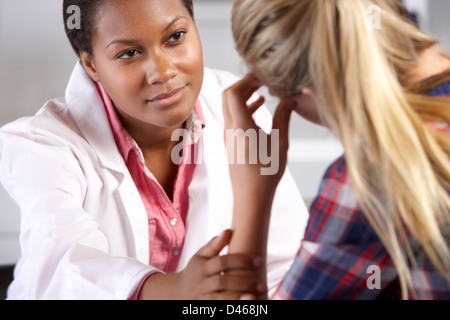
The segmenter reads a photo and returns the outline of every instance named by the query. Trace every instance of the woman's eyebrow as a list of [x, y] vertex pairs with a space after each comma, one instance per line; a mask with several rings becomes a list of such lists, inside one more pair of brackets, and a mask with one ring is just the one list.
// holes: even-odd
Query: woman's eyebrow
[[[137, 40], [131, 39], [118, 39], [109, 43], [105, 48], [106, 49], [113, 45], [118, 43], [127, 45], [131, 45], [136, 44]], [[182, 19], [188, 20], [186, 17], [182, 16], [177, 16], [163, 29], [163, 33], [167, 32], [176, 22]]]
[[119, 40], [115, 40], [109, 43], [105, 48], [106, 49], [113, 45], [118, 43], [128, 45], [133, 45], [137, 43], [137, 40], [127, 39], [117, 39]]
[[168, 31], [171, 27], [174, 24], [178, 21], [182, 19], [189, 20], [186, 17], [182, 16], [176, 16], [166, 27], [163, 31], [163, 33]]

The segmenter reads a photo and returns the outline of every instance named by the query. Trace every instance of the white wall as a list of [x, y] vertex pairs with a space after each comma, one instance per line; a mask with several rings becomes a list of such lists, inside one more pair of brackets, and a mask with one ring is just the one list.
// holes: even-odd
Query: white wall
[[[62, 0], [0, 0], [0, 126], [20, 117], [34, 114], [46, 100], [63, 95], [66, 84], [76, 60], [64, 35], [61, 7]], [[327, 131], [295, 117], [292, 122], [292, 134], [293, 140], [290, 155], [290, 167], [300, 189], [306, 198], [311, 198], [317, 190], [320, 178], [328, 163], [340, 154], [340, 148]], [[194, 0], [197, 22], [204, 45], [205, 65], [212, 67], [225, 69], [242, 76], [245, 71], [241, 62], [234, 50], [230, 29], [231, 0]], [[0, 265], [14, 263], [19, 255], [18, 233], [19, 227], [19, 212], [0, 186]], [[450, 0], [434, 0], [429, 2], [424, 0], [407, 0], [412, 5], [422, 11], [427, 30], [442, 37], [445, 44], [449, 45], [447, 14], [450, 10]], [[269, 106], [273, 111], [276, 101], [267, 96]]]
[[[49, 0], [0, 0], [0, 126], [19, 117], [34, 114], [44, 102], [50, 98], [63, 95], [66, 83], [75, 62], [75, 58], [65, 40], [61, 15], [61, 1]], [[0, 264], [6, 264], [15, 263], [19, 255], [18, 231], [19, 227], [19, 211], [0, 185]]]

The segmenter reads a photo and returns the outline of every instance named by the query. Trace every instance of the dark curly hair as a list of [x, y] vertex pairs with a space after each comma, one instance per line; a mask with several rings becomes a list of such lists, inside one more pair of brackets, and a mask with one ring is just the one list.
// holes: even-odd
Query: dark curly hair
[[[107, 0], [63, 0], [63, 14], [65, 31], [70, 43], [76, 54], [80, 57], [80, 52], [86, 52], [91, 55], [93, 55], [92, 41], [92, 37], [95, 30], [95, 18], [98, 10]], [[81, 24], [80, 28], [69, 28], [68, 24], [66, 23], [73, 13], [68, 10], [72, 6], [76, 6], [80, 9], [81, 19]], [[192, 18], [194, 17], [193, 8], [193, 0], [182, 0]]]

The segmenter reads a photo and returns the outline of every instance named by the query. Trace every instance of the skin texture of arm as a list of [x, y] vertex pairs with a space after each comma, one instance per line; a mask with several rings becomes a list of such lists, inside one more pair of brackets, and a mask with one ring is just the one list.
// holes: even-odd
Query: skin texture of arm
[[[249, 147], [246, 143], [246, 161], [242, 164], [229, 158], [230, 175], [233, 187], [234, 201], [233, 223], [232, 225], [233, 235], [230, 242], [228, 253], [233, 254], [249, 254], [259, 256], [265, 263], [269, 227], [272, 204], [277, 186], [286, 169], [287, 158], [289, 123], [292, 110], [291, 101], [282, 100], [274, 116], [273, 130], [277, 130], [279, 139], [275, 145], [268, 144], [269, 152], [278, 152], [279, 158], [279, 171], [272, 175], [263, 175], [261, 169], [265, 166], [259, 162], [255, 164], [249, 164]], [[262, 84], [250, 73], [243, 79], [225, 91], [223, 95], [223, 105], [226, 130], [254, 130], [260, 132], [251, 115], [264, 103], [264, 99], [260, 98], [250, 105], [246, 105], [249, 99]], [[266, 267], [257, 270], [257, 277], [262, 281], [266, 282]], [[257, 299], [266, 299], [268, 294], [262, 294]], [[260, 134], [259, 139], [269, 138]], [[245, 139], [245, 136], [237, 136], [237, 139]]]

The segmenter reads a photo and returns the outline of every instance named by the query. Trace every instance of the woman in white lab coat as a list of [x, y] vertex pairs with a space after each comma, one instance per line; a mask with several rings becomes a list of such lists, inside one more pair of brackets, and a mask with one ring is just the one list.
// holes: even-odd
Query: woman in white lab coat
[[[2, 128], [0, 132], [0, 180], [5, 188], [20, 207], [22, 220], [20, 238], [22, 254], [15, 270], [15, 278], [8, 291], [8, 299], [228, 299], [251, 298], [266, 290], [272, 291], [290, 268], [303, 234], [307, 218], [307, 211], [293, 180], [288, 171], [284, 176], [273, 205], [274, 218], [270, 228], [267, 261], [260, 261], [257, 256], [225, 255], [224, 249], [229, 241], [233, 202], [226, 152], [223, 139], [222, 91], [238, 80], [227, 72], [204, 69], [200, 40], [193, 20], [192, 1], [173, 0], [89, 1], [64, 1], [64, 13], [75, 4], [81, 11], [81, 28], [66, 29], [70, 41], [80, 58], [72, 74], [64, 98], [51, 100], [33, 117], [20, 119]], [[185, 156], [194, 149], [195, 170], [184, 189], [188, 204], [185, 215], [176, 215], [175, 205], [177, 177], [182, 176], [171, 152], [181, 144], [172, 134], [181, 131], [191, 133], [196, 149], [182, 148]], [[120, 150], [117, 135], [128, 136], [136, 145], [137, 157], [144, 165], [143, 174], [156, 183], [162, 193], [150, 192], [141, 185]], [[258, 279], [242, 278], [229, 271], [259, 268], [267, 262], [267, 283], [260, 283]], [[269, 132], [271, 125], [271, 115], [265, 110], [259, 110], [254, 116], [260, 126]], [[176, 261], [167, 268], [152, 264], [152, 260], [163, 258], [165, 253]], [[173, 236], [157, 243], [155, 239], [160, 227]], [[157, 223], [152, 220], [157, 208], [162, 212]], [[193, 130], [186, 127], [196, 121], [203, 125]], [[171, 208], [162, 208], [162, 200], [169, 201]], [[121, 127], [114, 129], [113, 119], [120, 121]]]

